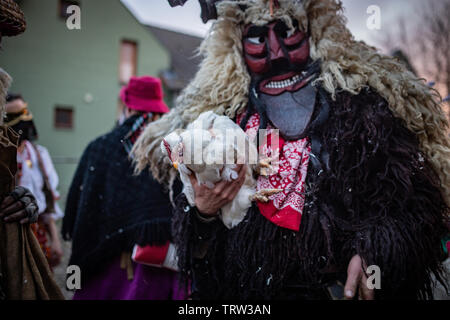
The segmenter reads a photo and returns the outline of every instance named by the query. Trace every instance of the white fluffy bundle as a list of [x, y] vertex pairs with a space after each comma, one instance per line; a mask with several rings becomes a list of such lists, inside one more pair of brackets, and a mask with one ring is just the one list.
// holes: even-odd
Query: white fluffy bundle
[[222, 213], [221, 217], [225, 225], [229, 228], [233, 228], [242, 221], [251, 205], [252, 198], [256, 191], [256, 182], [253, 176], [251, 162], [256, 163], [257, 153], [256, 147], [248, 138], [244, 131], [235, 123], [226, 116], [219, 116], [212, 112], [205, 112], [185, 130], [178, 130], [166, 136], [161, 144], [161, 149], [164, 155], [168, 157], [179, 172], [184, 188], [183, 190], [191, 206], [195, 206], [195, 194], [189, 176], [194, 173], [198, 182], [212, 189], [215, 184], [223, 180], [230, 181], [237, 179], [236, 164], [248, 164], [244, 184], [232, 202], [222, 208]]

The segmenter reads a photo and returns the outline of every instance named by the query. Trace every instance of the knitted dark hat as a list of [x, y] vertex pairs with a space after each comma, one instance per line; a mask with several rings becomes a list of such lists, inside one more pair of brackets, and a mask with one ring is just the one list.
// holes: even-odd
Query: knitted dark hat
[[13, 36], [18, 35], [24, 32], [26, 28], [26, 24], [23, 12], [17, 4], [12, 0], [0, 0], [0, 34], [3, 36]]

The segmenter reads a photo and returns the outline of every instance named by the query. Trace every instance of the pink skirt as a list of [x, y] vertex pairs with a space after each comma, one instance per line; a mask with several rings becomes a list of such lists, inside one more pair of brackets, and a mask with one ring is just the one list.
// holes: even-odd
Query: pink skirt
[[74, 296], [73, 300], [186, 300], [188, 297], [185, 289], [180, 287], [177, 273], [167, 269], [151, 267], [133, 262], [134, 276], [133, 280], [128, 280], [127, 271], [120, 267], [120, 256], [112, 263], [106, 267], [104, 271], [93, 277], [89, 281], [85, 283], [81, 290], [77, 290]]

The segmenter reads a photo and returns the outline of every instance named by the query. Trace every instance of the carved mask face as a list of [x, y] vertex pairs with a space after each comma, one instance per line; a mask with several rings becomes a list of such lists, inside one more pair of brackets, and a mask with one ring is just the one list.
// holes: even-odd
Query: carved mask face
[[298, 29], [298, 24], [295, 24], [295, 31], [290, 30], [283, 21], [277, 20], [264, 26], [248, 25], [244, 31], [243, 43], [245, 60], [251, 75], [253, 82], [258, 84], [258, 91], [265, 94], [273, 96], [279, 95], [285, 92], [295, 92], [305, 85], [302, 75], [302, 71], [309, 59], [310, 50], [309, 41], [309, 36]]
[[[310, 54], [309, 35], [299, 30], [297, 23], [292, 31], [283, 21], [278, 20], [263, 26], [249, 25], [244, 29], [243, 38], [244, 57], [251, 77], [251, 85], [249, 99], [250, 113], [258, 112], [262, 120], [260, 128], [264, 129], [269, 123], [280, 131], [282, 137], [287, 140], [297, 140], [305, 137], [312, 122], [316, 104], [317, 90], [312, 83], [320, 71], [320, 61], [311, 61]], [[244, 121], [240, 126], [246, 126]]]

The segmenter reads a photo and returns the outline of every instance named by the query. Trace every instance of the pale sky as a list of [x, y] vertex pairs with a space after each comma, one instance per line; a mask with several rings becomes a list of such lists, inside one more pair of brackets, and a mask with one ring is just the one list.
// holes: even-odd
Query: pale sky
[[[371, 44], [376, 45], [376, 41], [381, 35], [380, 33], [387, 31], [391, 28], [397, 27], [395, 20], [399, 17], [403, 16], [413, 23], [417, 4], [424, 1], [414, 0], [343, 0], [344, 5], [349, 27], [358, 40], [363, 40]], [[121, 0], [134, 14], [142, 23], [160, 27], [180, 32], [202, 36], [207, 32], [209, 26], [203, 24], [200, 18], [200, 7], [197, 0], [189, 0], [184, 7], [171, 8], [166, 0]], [[376, 5], [380, 7], [381, 11], [381, 30], [368, 30], [366, 23], [368, 19], [367, 8], [372, 5]]]

